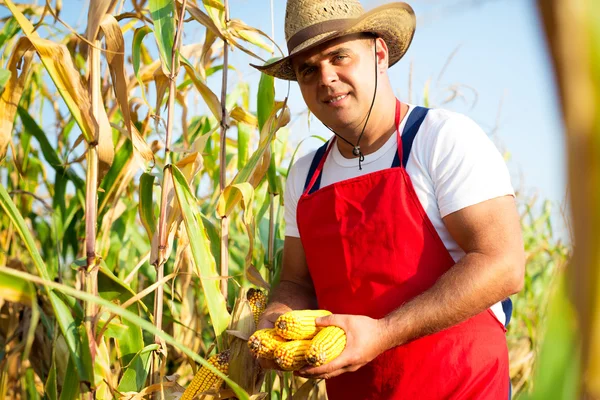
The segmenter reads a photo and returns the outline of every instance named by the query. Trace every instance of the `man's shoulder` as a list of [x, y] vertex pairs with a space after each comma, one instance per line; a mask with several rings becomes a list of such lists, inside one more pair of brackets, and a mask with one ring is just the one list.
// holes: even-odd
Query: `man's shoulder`
[[310, 151], [305, 155], [301, 156], [301, 157], [294, 161], [290, 171], [290, 173], [296, 176], [305, 178], [309, 170], [315, 155], [322, 145]]
[[459, 125], [474, 126], [478, 126], [471, 118], [464, 114], [446, 109], [442, 108], [431, 108], [428, 112], [425, 120], [426, 126], [434, 128], [441, 128], [448, 125], [456, 126]]

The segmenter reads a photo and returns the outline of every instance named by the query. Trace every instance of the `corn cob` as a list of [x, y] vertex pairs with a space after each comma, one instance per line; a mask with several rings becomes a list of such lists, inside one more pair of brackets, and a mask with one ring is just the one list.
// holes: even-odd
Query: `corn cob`
[[306, 365], [306, 360], [305, 358], [306, 352], [310, 346], [311, 342], [310, 340], [295, 340], [280, 344], [276, 349], [274, 353], [274, 358], [277, 364], [282, 370], [289, 371], [294, 371], [299, 369]]
[[264, 291], [260, 290], [261, 289], [250, 288], [247, 293], [247, 300], [249, 301], [250, 307], [253, 313], [255, 323], [257, 326], [260, 317], [264, 311], [266, 307], [267, 303], [267, 297]]
[[254, 356], [269, 359], [274, 359], [274, 351], [276, 347], [282, 343], [286, 342], [286, 340], [279, 336], [276, 332], [274, 328], [269, 329], [264, 329], [256, 331], [248, 340], [248, 347]]
[[[223, 380], [206, 367], [202, 366], [198, 370], [192, 381], [188, 386], [180, 399], [181, 400], [192, 400], [196, 394], [212, 388], [217, 390], [222, 385]], [[223, 373], [227, 375], [230, 358], [230, 350], [226, 350], [218, 354], [211, 356], [207, 361]]]
[[282, 315], [276, 320], [275, 327], [278, 334], [284, 338], [290, 340], [305, 340], [310, 339], [321, 329], [315, 326], [315, 318], [332, 314], [331, 312], [324, 310], [293, 310]]
[[306, 361], [313, 366], [320, 366], [331, 361], [340, 355], [343, 351], [346, 345], [346, 335], [344, 330], [336, 326], [327, 326], [320, 331], [311, 341], [311, 345], [307, 351], [306, 356]]

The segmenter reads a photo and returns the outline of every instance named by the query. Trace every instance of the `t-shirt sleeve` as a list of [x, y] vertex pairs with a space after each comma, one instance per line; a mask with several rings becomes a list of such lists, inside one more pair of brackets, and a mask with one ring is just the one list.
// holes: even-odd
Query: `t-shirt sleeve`
[[293, 164], [287, 177], [284, 195], [284, 209], [285, 231], [285, 236], [300, 237], [300, 234], [297, 225], [296, 215], [298, 202], [302, 194], [306, 177], [310, 168], [315, 152], [312, 152], [307, 155], [299, 159]]
[[441, 216], [442, 217], [469, 206], [504, 195], [515, 195], [510, 179], [510, 175], [504, 159], [494, 144], [481, 128], [468, 117], [458, 114], [453, 115], [440, 124], [438, 134], [430, 137], [432, 141], [430, 156], [427, 162]]

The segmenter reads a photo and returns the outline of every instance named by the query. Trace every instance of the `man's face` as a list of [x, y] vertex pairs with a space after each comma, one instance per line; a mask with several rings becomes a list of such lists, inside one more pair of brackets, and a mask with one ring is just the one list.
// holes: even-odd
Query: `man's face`
[[[331, 128], [337, 130], [355, 129], [363, 123], [373, 99], [375, 84], [375, 39], [357, 35], [351, 35], [330, 41], [307, 52], [294, 57], [292, 62], [303, 97], [309, 109], [318, 119]], [[380, 54], [382, 40], [378, 39], [377, 49]]]

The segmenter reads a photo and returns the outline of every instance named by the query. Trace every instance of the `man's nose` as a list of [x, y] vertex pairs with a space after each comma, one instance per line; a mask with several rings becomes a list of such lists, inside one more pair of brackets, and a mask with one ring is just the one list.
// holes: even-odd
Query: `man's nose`
[[337, 72], [334, 66], [330, 65], [323, 65], [320, 69], [320, 77], [321, 83], [323, 86], [327, 86], [334, 82], [338, 81], [338, 77]]

